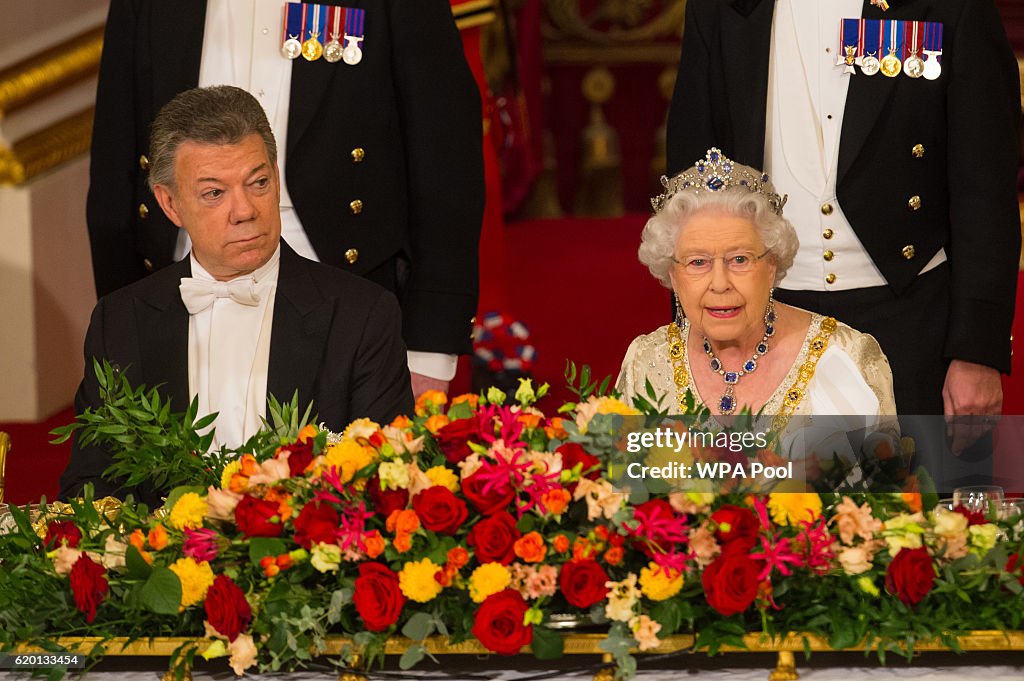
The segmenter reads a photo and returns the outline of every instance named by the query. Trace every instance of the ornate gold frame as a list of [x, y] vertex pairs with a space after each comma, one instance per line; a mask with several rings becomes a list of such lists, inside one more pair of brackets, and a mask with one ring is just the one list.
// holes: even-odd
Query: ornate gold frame
[[[829, 646], [827, 639], [814, 635], [791, 634], [780, 639], [769, 639], [760, 634], [747, 634], [742, 638], [746, 647], [724, 646], [720, 650], [729, 653], [778, 653], [777, 665], [769, 674], [769, 681], [794, 681], [799, 678], [794, 653], [806, 650], [813, 652], [837, 652]], [[102, 643], [108, 656], [168, 657], [183, 645], [194, 644], [197, 654], [205, 651], [209, 639], [180, 637], [155, 637], [150, 639], [130, 640], [126, 638], [104, 639], [97, 637], [61, 637], [52, 641], [70, 652], [88, 653], [94, 645]], [[961, 651], [1024, 651], [1024, 631], [979, 630], [957, 637]], [[564, 638], [564, 654], [600, 655], [603, 662], [611, 664], [613, 659], [598, 646], [606, 637], [601, 633], [567, 634]], [[451, 645], [444, 637], [434, 636], [422, 642], [428, 653], [435, 655], [466, 654], [487, 656], [490, 652], [474, 639]], [[651, 652], [658, 654], [676, 652], [693, 648], [696, 640], [692, 634], [677, 634], [664, 639], [658, 649]], [[344, 648], [352, 645], [351, 639], [339, 636], [327, 637], [324, 655], [339, 655]], [[386, 642], [385, 655], [402, 655], [411, 642], [402, 637], [393, 637]], [[915, 642], [914, 651], [950, 651], [950, 647], [938, 640]], [[601, 669], [594, 677], [595, 681], [610, 681], [614, 676], [612, 667]], [[365, 680], [365, 676], [357, 672], [347, 672], [339, 677], [341, 681]], [[40, 648], [22, 645], [15, 650], [20, 653], [47, 652]], [[841, 650], [845, 652], [865, 651], [864, 643]], [[165, 679], [174, 678], [169, 671]]]

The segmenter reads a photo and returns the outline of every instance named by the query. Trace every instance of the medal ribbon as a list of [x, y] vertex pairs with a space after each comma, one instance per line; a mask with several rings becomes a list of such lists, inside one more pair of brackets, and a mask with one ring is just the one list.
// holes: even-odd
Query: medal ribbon
[[911, 55], [921, 56], [924, 35], [921, 29], [924, 22], [920, 21], [908, 21], [903, 23], [910, 25], [910, 39], [907, 43], [904, 50], [904, 59]]
[[308, 35], [309, 38], [315, 38], [319, 39], [324, 33], [325, 23], [326, 17], [324, 12], [320, 12], [323, 6], [318, 4], [313, 4], [313, 8], [312, 25], [309, 30]]
[[862, 18], [858, 20], [858, 50], [856, 55], [858, 64], [865, 54], [864, 50], [865, 48], [865, 40], [866, 20]]
[[859, 19], [842, 19], [842, 28], [841, 43], [839, 53], [839, 57], [843, 58], [845, 63], [847, 47], [855, 46], [858, 44], [859, 26]]
[[283, 28], [282, 45], [290, 38], [300, 39], [302, 33], [304, 21], [303, 18], [304, 14], [301, 3], [289, 2], [285, 4], [285, 18]]
[[895, 20], [889, 22], [885, 22], [885, 41], [888, 46], [888, 53], [893, 54], [898, 56], [902, 55], [904, 32], [904, 22]]
[[304, 36], [306, 35], [307, 17], [307, 12], [309, 5], [305, 3], [302, 3], [302, 12], [301, 16], [302, 26], [300, 33], [299, 40], [304, 42]]
[[863, 55], [870, 55], [876, 58], [880, 58], [882, 56], [880, 52], [883, 42], [883, 21], [879, 20], [864, 20], [865, 27], [864, 32], [865, 36], [864, 49]]
[[925, 22], [925, 49], [932, 52], [941, 52], [942, 46], [943, 24], [940, 22]]
[[345, 25], [343, 21], [344, 15], [343, 8], [339, 6], [328, 6], [329, 16], [327, 23], [331, 26], [330, 41], [338, 41], [343, 35]]
[[356, 38], [362, 39], [363, 37], [365, 14], [365, 10], [353, 8], [345, 8], [345, 14], [346, 34]]

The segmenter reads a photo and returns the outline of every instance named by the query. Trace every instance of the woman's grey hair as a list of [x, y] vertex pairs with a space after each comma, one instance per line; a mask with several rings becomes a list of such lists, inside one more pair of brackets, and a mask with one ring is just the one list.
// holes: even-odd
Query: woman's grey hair
[[273, 133], [263, 108], [253, 96], [244, 90], [233, 86], [223, 85], [189, 90], [178, 94], [160, 110], [152, 124], [150, 138], [150, 167], [148, 182], [151, 189], [158, 184], [174, 188], [174, 167], [176, 152], [182, 143], [188, 141], [204, 144], [221, 145], [237, 144], [250, 135], [257, 134], [262, 137], [271, 166], [277, 163], [277, 148]]
[[[690, 217], [703, 210], [712, 209], [750, 219], [776, 266], [775, 285], [780, 282], [792, 264], [799, 245], [795, 230], [788, 220], [774, 212], [764, 194], [751, 192], [744, 186], [731, 186], [717, 192], [681, 190], [669, 198], [663, 208], [652, 216], [645, 225], [638, 253], [639, 259], [662, 285], [671, 288], [669, 273], [673, 264], [674, 251], [681, 227]], [[764, 187], [774, 192], [770, 183]]]

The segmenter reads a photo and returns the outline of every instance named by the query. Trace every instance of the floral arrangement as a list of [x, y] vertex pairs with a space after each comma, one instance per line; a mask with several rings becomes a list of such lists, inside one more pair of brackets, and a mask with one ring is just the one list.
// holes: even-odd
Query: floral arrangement
[[[323, 650], [328, 634], [351, 638], [339, 665], [356, 653], [371, 661], [382, 657], [386, 639], [400, 634], [411, 640], [400, 665], [411, 668], [427, 654], [422, 640], [437, 634], [456, 642], [473, 638], [498, 655], [518, 654], [526, 645], [538, 659], [562, 655], [562, 634], [548, 624], [564, 614], [581, 616], [608, 633], [601, 648], [614, 655], [621, 675], [636, 671], [631, 651], [657, 650], [663, 638], [680, 631], [697, 632], [697, 645], [714, 652], [724, 644], [740, 645], [747, 632], [818, 634], [840, 649], [865, 641], [882, 656], [890, 649], [912, 656], [914, 641], [937, 637], [955, 648], [957, 633], [973, 629], [1017, 629], [1024, 614], [1024, 535], [1018, 520], [997, 520], [962, 510], [923, 509], [921, 495], [912, 493], [861, 494], [774, 491], [757, 495], [736, 486], [724, 492], [672, 489], [648, 492], [620, 485], [625, 419], [658, 422], [658, 410], [642, 399], [643, 414], [582, 378], [578, 401], [546, 416], [535, 406], [547, 391], [524, 381], [513, 398], [498, 390], [452, 398], [430, 391], [418, 399], [414, 414], [383, 424], [357, 419], [338, 434], [307, 424], [279, 404], [258, 446], [208, 460], [209, 485], [176, 487], [156, 515], [133, 503], [79, 501], [43, 509], [40, 521], [14, 508], [15, 530], [0, 537], [0, 648], [29, 643], [52, 649], [55, 636], [205, 637], [204, 658], [226, 656], [234, 672], [299, 668]], [[171, 663], [189, 662], [197, 649], [185, 646]], [[689, 451], [697, 458], [715, 453]]]

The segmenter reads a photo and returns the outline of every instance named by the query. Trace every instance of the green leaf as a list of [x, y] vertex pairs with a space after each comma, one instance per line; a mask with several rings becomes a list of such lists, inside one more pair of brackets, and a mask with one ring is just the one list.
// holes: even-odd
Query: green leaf
[[547, 660], [556, 659], [562, 657], [564, 653], [564, 640], [560, 633], [554, 630], [539, 626], [533, 626], [533, 637], [531, 645], [531, 649], [535, 657], [540, 660]]
[[137, 579], [141, 580], [146, 579], [152, 574], [152, 567], [145, 560], [137, 548], [133, 545], [128, 545], [126, 549], [125, 556], [128, 577], [131, 579]]
[[152, 572], [142, 588], [140, 595], [143, 606], [155, 614], [177, 615], [182, 595], [182, 589], [180, 581], [176, 574], [167, 568], [163, 567], [156, 567]]
[[414, 640], [421, 641], [435, 631], [434, 618], [430, 614], [423, 612], [416, 612], [411, 616], [402, 629], [402, 634], [408, 638]]
[[399, 663], [400, 669], [405, 670], [409, 670], [422, 660], [427, 652], [421, 644], [413, 644], [408, 647], [401, 657]]
[[249, 539], [249, 555], [250, 561], [254, 564], [258, 564], [261, 559], [266, 556], [275, 556], [286, 553], [286, 544], [281, 540], [277, 538], [263, 537], [254, 537]]
[[681, 610], [678, 605], [674, 600], [670, 599], [659, 603], [651, 609], [650, 618], [661, 624], [662, 627], [658, 634], [659, 638], [663, 638], [678, 631], [683, 619]]

